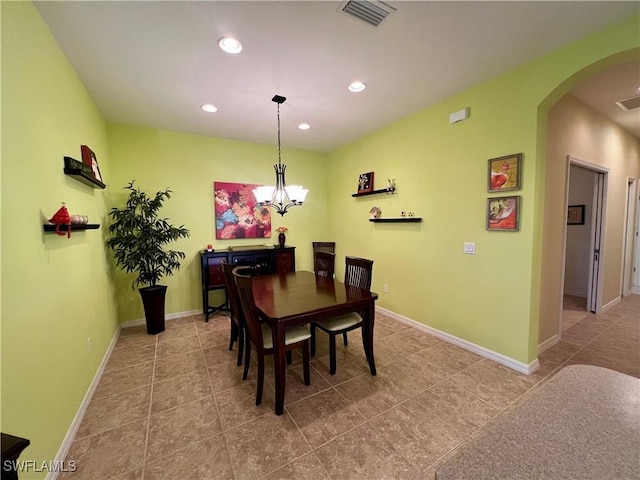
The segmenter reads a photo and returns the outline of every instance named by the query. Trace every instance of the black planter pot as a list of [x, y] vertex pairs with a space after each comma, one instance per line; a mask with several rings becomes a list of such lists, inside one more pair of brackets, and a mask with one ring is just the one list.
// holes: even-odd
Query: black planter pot
[[156, 286], [140, 288], [139, 291], [142, 298], [144, 308], [147, 330], [147, 334], [157, 334], [165, 330], [165, 301], [167, 286], [161, 285], [154, 285]]

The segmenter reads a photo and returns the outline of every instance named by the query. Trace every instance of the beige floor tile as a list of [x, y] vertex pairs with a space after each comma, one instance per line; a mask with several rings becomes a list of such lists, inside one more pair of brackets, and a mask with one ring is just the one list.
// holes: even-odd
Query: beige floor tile
[[478, 364], [472, 366], [465, 370], [449, 377], [448, 381], [457, 386], [471, 392], [476, 396], [498, 409], [504, 409], [528, 390], [515, 384], [507, 380], [502, 377], [489, 372]]
[[469, 439], [478, 437], [499, 410], [527, 397], [566, 365], [585, 362], [640, 377], [640, 296], [634, 294], [599, 316], [586, 313], [579, 302], [565, 313], [563, 340], [539, 355], [540, 370], [526, 376], [443, 341], [385, 315], [377, 315], [373, 347], [379, 375], [371, 377], [364, 353], [360, 329], [349, 332], [348, 347], [338, 338], [337, 375], [328, 374], [328, 336], [318, 332], [317, 355], [312, 360], [311, 386], [303, 386], [300, 351], [295, 351], [293, 364], [288, 366], [284, 416], [274, 416], [273, 356], [266, 357], [263, 404], [255, 406], [255, 351], [248, 381], [241, 381], [242, 367], [236, 367], [237, 345], [228, 351], [230, 329], [227, 314], [217, 314], [207, 323], [201, 314], [167, 322], [165, 333], [148, 336], [145, 325], [123, 329], [66, 459], [81, 460], [81, 470], [60, 475], [59, 480], [144, 480], [169, 479], [333, 479], [394, 479], [432, 480], [438, 467]]
[[147, 428], [147, 420], [145, 419], [115, 428], [111, 430], [74, 441], [67, 456], [67, 461], [75, 460], [78, 470], [67, 478], [106, 479], [139, 469], [143, 465], [145, 439]]
[[153, 384], [151, 413], [153, 414], [161, 412], [195, 400], [201, 399], [205, 397], [209, 397], [212, 393], [206, 370], [202, 370], [194, 373], [179, 376]]
[[314, 480], [333, 480], [323, 467], [317, 456], [313, 453], [309, 453], [266, 476], [261, 480], [291, 480], [295, 479]]
[[465, 389], [446, 381], [435, 386], [415, 397], [414, 401], [418, 402], [421, 406], [439, 417], [449, 424], [458, 427], [468, 435], [485, 424], [501, 411], [475, 396]]
[[200, 343], [197, 335], [192, 336], [178, 337], [163, 341], [159, 341], [157, 347], [156, 352], [158, 358], [180, 354], [192, 351], [200, 350]]
[[183, 404], [177, 407], [151, 416], [150, 420], [147, 449], [147, 462], [154, 462], [163, 460], [179, 449], [183, 448], [193, 443], [197, 443], [218, 434], [222, 431], [214, 397], [210, 396], [199, 400]]
[[142, 387], [151, 384], [154, 362], [150, 362], [122, 369], [104, 373], [93, 396], [94, 399], [111, 395], [136, 388]]
[[145, 480], [233, 480], [234, 476], [229, 456], [223, 436], [220, 434], [200, 442], [192, 444], [156, 462], [147, 464], [144, 476]]
[[226, 438], [232, 465], [237, 478], [248, 479], [258, 478], [268, 473], [272, 472], [309, 452], [310, 448], [301, 433], [287, 413], [279, 416], [273, 415], [266, 415], [244, 425], [228, 430], [224, 434]]
[[472, 365], [482, 360], [482, 357], [445, 342], [433, 346], [419, 351], [409, 356], [409, 359], [416, 363], [427, 366], [430, 369], [439, 374], [446, 376], [452, 375], [467, 368]]
[[411, 479], [417, 475], [417, 467], [407, 462], [395, 445], [388, 440], [383, 432], [379, 429], [372, 427], [370, 423], [366, 423], [357, 428], [319, 448], [315, 452], [332, 479], [366, 480], [375, 479], [389, 479], [398, 480]]
[[264, 415], [269, 414], [273, 415], [275, 407], [275, 392], [269, 383], [265, 382], [263, 390], [262, 403], [259, 405], [255, 405], [256, 391], [257, 386], [255, 380], [247, 380], [236, 386], [220, 392], [216, 392], [215, 396], [220, 413], [220, 419], [223, 430], [227, 430], [249, 422]]
[[163, 356], [158, 358], [155, 365], [155, 369], [154, 382], [160, 382], [178, 376], [206, 369], [202, 351], [200, 349], [180, 354], [169, 356]]
[[336, 390], [351, 404], [355, 406], [366, 418], [371, 418], [397, 405], [403, 401], [409, 398], [409, 394], [381, 375], [373, 376], [366, 374], [355, 378], [336, 386]]
[[153, 344], [136, 346], [125, 346], [114, 348], [107, 364], [105, 367], [105, 372], [109, 372], [129, 367], [154, 361], [156, 346], [154, 342]]
[[124, 424], [147, 418], [149, 411], [149, 406], [151, 391], [151, 385], [142, 387], [100, 398], [96, 398], [91, 401], [84, 416], [75, 438], [79, 439], [118, 427]]
[[415, 476], [453, 448], [465, 438], [466, 430], [447, 423], [426, 409], [415, 399], [411, 399], [406, 402], [390, 410], [370, 421], [371, 427], [381, 432], [388, 442], [392, 444], [409, 465], [416, 467]]
[[291, 405], [287, 405], [287, 410], [311, 446], [315, 448], [363, 423], [366, 419], [353, 405], [348, 403], [335, 389], [329, 389]]

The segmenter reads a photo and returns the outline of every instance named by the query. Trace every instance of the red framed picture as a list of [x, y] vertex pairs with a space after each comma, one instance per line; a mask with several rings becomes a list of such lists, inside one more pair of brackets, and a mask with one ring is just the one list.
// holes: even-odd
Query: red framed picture
[[97, 160], [95, 154], [89, 147], [85, 145], [81, 145], [81, 151], [82, 159], [83, 163], [91, 167], [91, 170], [93, 174], [95, 179], [102, 182], [102, 179]]
[[504, 197], [487, 198], [486, 229], [490, 231], [519, 231], [520, 201], [520, 196], [510, 196]]
[[374, 172], [367, 172], [369, 173], [364, 173], [359, 176], [357, 193], [365, 193], [373, 191], [374, 179]]

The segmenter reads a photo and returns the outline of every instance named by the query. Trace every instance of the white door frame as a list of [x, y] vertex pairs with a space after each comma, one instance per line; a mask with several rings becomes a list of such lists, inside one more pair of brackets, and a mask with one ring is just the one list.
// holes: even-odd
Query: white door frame
[[627, 176], [627, 185], [625, 203], [625, 220], [623, 234], [623, 249], [621, 275], [621, 296], [627, 296], [632, 294], [633, 278], [634, 270], [635, 266], [634, 261], [636, 253], [635, 250], [639, 246], [635, 242], [639, 225], [636, 224], [637, 211], [635, 211], [638, 204], [638, 193], [637, 189], [638, 181], [632, 177]]
[[[571, 165], [579, 166], [598, 173], [604, 174], [603, 200], [601, 220], [602, 232], [604, 232], [604, 228], [606, 217], [606, 210], [609, 169], [577, 158], [567, 154], [566, 161], [564, 212], [568, 210], [569, 200], [570, 172]], [[562, 305], [564, 292], [566, 252], [567, 230], [566, 219], [562, 227], [563, 231], [562, 258], [562, 269], [560, 287], [560, 300], [561, 304], [560, 313], [560, 320], [558, 323], [558, 335], [561, 336], [562, 330]], [[598, 293], [595, 299], [596, 309], [596, 313], [600, 313], [602, 306], [602, 287], [604, 267], [604, 257], [599, 255], [597, 283], [596, 287]], [[593, 243], [595, 222], [592, 222], [591, 245], [590, 251], [593, 252]], [[604, 252], [604, 235], [602, 235], [600, 243], [600, 250]], [[593, 272], [593, 255], [591, 255], [589, 272]], [[593, 281], [590, 273], [589, 285]]]

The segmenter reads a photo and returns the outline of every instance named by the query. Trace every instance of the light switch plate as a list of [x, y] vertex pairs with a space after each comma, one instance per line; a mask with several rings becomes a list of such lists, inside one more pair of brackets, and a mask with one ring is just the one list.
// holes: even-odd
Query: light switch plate
[[475, 254], [475, 243], [471, 242], [464, 242], [464, 253], [467, 254]]

